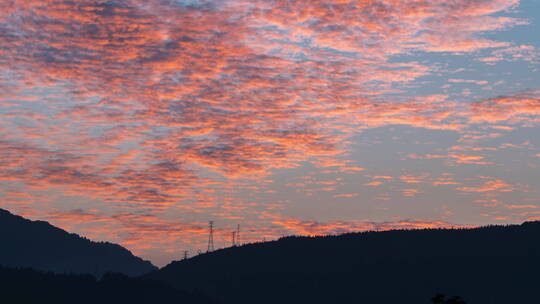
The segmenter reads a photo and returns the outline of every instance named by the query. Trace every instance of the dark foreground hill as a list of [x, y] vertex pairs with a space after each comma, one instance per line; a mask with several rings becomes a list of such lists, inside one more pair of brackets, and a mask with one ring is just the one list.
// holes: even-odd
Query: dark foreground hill
[[438, 292], [446, 294], [462, 296], [467, 303], [481, 304], [540, 303], [540, 222], [528, 222], [521, 225], [505, 226], [492, 226], [483, 228], [454, 230], [450, 229], [374, 232], [359, 233], [322, 237], [288, 237], [272, 242], [252, 244], [220, 250], [185, 260], [172, 263], [147, 277], [169, 282], [179, 289], [190, 290], [200, 289], [225, 303], [412, 303], [416, 304], [430, 303], [430, 298]]
[[0, 265], [11, 267], [26, 267], [59, 273], [88, 273], [100, 276], [107, 272], [114, 272], [121, 273], [131, 276], [138, 276], [158, 269], [149, 262], [141, 259], [119, 245], [103, 242], [94, 242], [53, 226], [43, 221], [32, 221], [12, 214], [0, 208]]
[[212, 303], [209, 299], [199, 294], [179, 291], [162, 283], [128, 277], [120, 274], [106, 274], [99, 280], [90, 275], [69, 275], [44, 273], [28, 269], [11, 269], [0, 267], [0, 303], [38, 304], [94, 304], [98, 303], [109, 304], [127, 303], [132, 304], [166, 303], [191, 304], [207, 304]]

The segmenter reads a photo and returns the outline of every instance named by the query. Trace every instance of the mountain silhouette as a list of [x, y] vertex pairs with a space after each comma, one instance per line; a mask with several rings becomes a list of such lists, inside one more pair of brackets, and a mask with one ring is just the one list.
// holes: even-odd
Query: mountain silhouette
[[0, 267], [0, 303], [37, 304], [68, 304], [123, 303], [133, 304], [164, 303], [209, 304], [214, 302], [200, 293], [190, 293], [177, 290], [163, 283], [135, 278], [131, 278], [121, 274], [108, 273], [103, 275], [99, 280], [91, 275], [74, 275], [45, 273], [30, 269], [13, 269]]
[[105, 273], [110, 272], [121, 273], [130, 276], [138, 276], [158, 269], [149, 262], [135, 256], [126, 249], [116, 244], [105, 242], [94, 242], [75, 234], [67, 232], [44, 221], [32, 221], [10, 213], [4, 209], [0, 209], [0, 265], [11, 267], [21, 267], [30, 268], [57, 273], [90, 274], [100, 277]]
[[435, 294], [459, 295], [467, 303], [481, 304], [536, 303], [540, 302], [538, 290], [540, 274], [540, 222], [527, 222], [521, 225], [493, 226], [471, 229], [435, 229], [353, 233], [336, 236], [312, 237], [287, 237], [271, 242], [257, 243], [228, 248], [196, 256], [190, 259], [174, 262], [146, 277], [164, 281], [182, 290], [200, 290], [225, 303], [430, 303]]

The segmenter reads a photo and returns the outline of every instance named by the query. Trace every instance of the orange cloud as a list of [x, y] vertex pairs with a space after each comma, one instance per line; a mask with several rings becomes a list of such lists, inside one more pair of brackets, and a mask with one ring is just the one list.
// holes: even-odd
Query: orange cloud
[[333, 197], [338, 198], [353, 198], [358, 196], [361, 194], [355, 193], [343, 193], [341, 194], [337, 194], [333, 195]]
[[[519, 1], [473, 2], [459, 1], [449, 6], [433, 2], [408, 3], [392, 1], [342, 1], [294, 3], [279, 1], [242, 1], [208, 2], [212, 8], [193, 15], [193, 7], [156, 1], [141, 2], [134, 0], [117, 3], [98, 3], [90, 1], [47, 3], [33, 0], [17, 6], [3, 4], [0, 22], [16, 29], [2, 53], [1, 67], [19, 72], [19, 86], [57, 86], [61, 93], [35, 100], [53, 113], [31, 117], [23, 113], [11, 113], [16, 117], [27, 117], [40, 122], [40, 127], [30, 129], [16, 128], [25, 144], [39, 146], [45, 154], [66, 153], [79, 158], [63, 168], [54, 167], [35, 174], [28, 165], [16, 175], [3, 174], [3, 179], [16, 179], [37, 185], [36, 175], [46, 176], [42, 185], [72, 185], [71, 194], [93, 192], [116, 193], [108, 198], [166, 206], [191, 195], [190, 185], [210, 182], [200, 176], [200, 167], [230, 178], [267, 176], [272, 168], [294, 168], [307, 161], [324, 166], [334, 166], [351, 173], [361, 171], [360, 167], [347, 167], [339, 155], [345, 151], [343, 142], [356, 128], [403, 124], [432, 129], [460, 130], [464, 125], [447, 120], [455, 114], [445, 95], [420, 96], [404, 102], [384, 101], [379, 98], [359, 97], [362, 93], [377, 94], [371, 83], [407, 83], [429, 73], [431, 69], [416, 62], [393, 63], [389, 60], [392, 55], [408, 53], [411, 49], [465, 52], [501, 44], [476, 38], [474, 33], [499, 29], [521, 23], [513, 19], [486, 16], [515, 6]], [[325, 47], [364, 54], [365, 60], [322, 50]], [[62, 94], [70, 97], [63, 106], [53, 110], [47, 100], [61, 98]], [[275, 41], [294, 41], [300, 37], [310, 38], [315, 45], [303, 46]], [[298, 62], [290, 52], [303, 51], [309, 59]], [[25, 98], [16, 84], [10, 90], [12, 98]], [[38, 163], [28, 153], [18, 161]], [[346, 121], [352, 129], [348, 130], [340, 121]], [[308, 16], [318, 22], [306, 23]], [[9, 166], [18, 166], [11, 157]], [[392, 31], [398, 25], [403, 31]]]
[[491, 56], [485, 57], [478, 59], [479, 61], [491, 64], [502, 61], [523, 61], [528, 62], [534, 64], [538, 64], [540, 57], [540, 48], [530, 45], [520, 45], [518, 46], [512, 46], [492, 51]]
[[404, 176], [400, 176], [399, 178], [403, 183], [412, 184], [423, 183], [425, 178], [427, 178], [428, 175], [416, 176], [406, 175]]
[[534, 205], [507, 205], [504, 207], [511, 209], [535, 209], [539, 208], [538, 206]]
[[458, 190], [468, 192], [478, 192], [482, 193], [485, 192], [511, 192], [517, 189], [514, 187], [516, 186], [510, 185], [499, 179], [494, 179], [496, 180], [491, 180], [485, 181], [483, 185], [478, 186], [474, 187], [461, 187], [456, 189]]
[[[11, 203], [34, 205], [38, 192], [54, 191], [60, 197], [103, 202], [112, 209], [123, 212], [108, 216], [84, 209], [50, 211], [49, 218], [66, 225], [105, 224], [105, 228], [85, 227], [86, 231], [103, 237], [113, 227], [118, 228], [118, 241], [142, 251], [166, 244], [165, 250], [172, 250], [176, 241], [203, 233], [205, 223], [179, 224], [165, 218], [164, 212], [206, 212], [237, 220], [239, 212], [258, 214], [258, 207], [230, 199], [243, 187], [241, 179], [263, 181], [276, 170], [310, 165], [335, 168], [335, 173], [357, 173], [365, 170], [346, 160], [351, 137], [368, 128], [402, 125], [433, 130], [463, 131], [472, 124], [533, 124], [539, 121], [537, 90], [468, 104], [456, 102], [445, 94], [404, 97], [393, 97], [404, 86], [414, 86], [417, 79], [439, 72], [437, 67], [413, 60], [394, 60], [396, 56], [427, 52], [467, 53], [501, 46], [509, 52], [499, 56], [520, 56], [510, 43], [480, 38], [481, 34], [525, 23], [513, 18], [494, 16], [519, 4], [519, 0], [458, 0], [454, 1], [340, 0], [287, 1], [240, 0], [204, 1], [204, 5], [185, 5], [180, 1], [131, 0], [121, 1], [54, 1], [0, 1], [0, 26], [1, 30], [0, 72], [0, 186], [21, 188], [8, 194]], [[305, 233], [377, 227], [358, 223], [312, 224], [282, 219], [282, 224]], [[484, 156], [451, 153], [442, 157], [466, 164], [485, 164]], [[298, 183], [298, 187], [318, 186], [305, 192], [334, 191], [338, 182]], [[445, 223], [411, 222], [385, 225], [389, 227], [437, 226]], [[501, 191], [512, 188], [493, 184], [468, 189], [497, 189]], [[421, 183], [423, 178], [401, 178], [404, 183]], [[404, 195], [415, 196], [419, 190], [405, 188]], [[254, 193], [267, 191], [263, 185], [250, 190]], [[377, 180], [392, 180], [386, 176], [373, 176]], [[276, 235], [270, 228], [264, 236]], [[365, 184], [375, 186], [382, 181]]]
[[362, 185], [367, 186], [372, 186], [374, 187], [379, 186], [385, 183], [382, 182], [380, 181], [374, 181], [370, 182]]
[[435, 154], [418, 155], [414, 154], [408, 155], [408, 158], [415, 159], [451, 159], [454, 163], [461, 164], [466, 164], [487, 165], [491, 163], [484, 161], [483, 162], [484, 156], [478, 155], [472, 155], [458, 154], [453, 152], [449, 152], [451, 153], [445, 155]]
[[512, 96], [508, 96], [495, 98], [477, 102], [470, 105], [470, 110], [468, 114], [469, 118], [472, 123], [496, 123], [506, 121], [512, 123], [528, 123], [540, 118], [540, 91], [530, 91]]
[[420, 190], [411, 188], [406, 188], [408, 189], [403, 189], [401, 190], [404, 196], [407, 197], [414, 197], [422, 193]]
[[448, 81], [452, 83], [468, 83], [480, 85], [484, 85], [488, 84], [488, 82], [484, 80], [474, 80], [460, 79], [456, 79], [452, 78], [448, 80]]
[[349, 222], [342, 221], [324, 223], [313, 221], [304, 221], [299, 219], [283, 217], [273, 214], [265, 214], [265, 217], [270, 218], [273, 224], [277, 225], [295, 235], [306, 235], [310, 236], [319, 235], [337, 234], [356, 231], [381, 230], [404, 229], [446, 228], [455, 227], [466, 227], [468, 226], [455, 225], [442, 221], [428, 221], [416, 219], [412, 220], [406, 220], [391, 222], [386, 222], [378, 223], [365, 221]]

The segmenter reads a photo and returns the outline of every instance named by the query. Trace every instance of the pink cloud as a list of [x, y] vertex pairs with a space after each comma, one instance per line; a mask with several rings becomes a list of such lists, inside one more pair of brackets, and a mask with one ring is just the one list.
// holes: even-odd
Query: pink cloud
[[516, 190], [515, 186], [505, 183], [503, 180], [497, 179], [493, 179], [495, 180], [489, 180], [485, 181], [483, 185], [476, 186], [470, 187], [460, 187], [456, 189], [460, 191], [471, 192], [477, 192], [481, 193], [488, 192], [511, 192], [515, 190]]
[[505, 96], [476, 102], [470, 105], [470, 109], [467, 115], [472, 123], [497, 123], [506, 121], [514, 124], [519, 123], [536, 123], [540, 117], [540, 92], [536, 91], [530, 91], [510, 96]]
[[290, 232], [297, 235], [321, 235], [336, 234], [355, 231], [381, 230], [402, 229], [414, 229], [437, 228], [462, 227], [468, 227], [466, 226], [455, 225], [442, 221], [431, 221], [416, 219], [406, 220], [391, 222], [385, 222], [379, 223], [364, 221], [349, 222], [343, 221], [329, 222], [305, 221], [300, 219], [283, 217], [278, 215], [270, 214], [266, 214], [266, 217], [270, 218], [273, 224], [277, 225]]
[[[494, 126], [537, 124], [539, 117], [538, 92], [533, 91], [466, 104], [452, 100], [445, 94], [393, 98], [389, 94], [439, 70], [435, 67], [418, 61], [396, 62], [393, 56], [437, 52], [465, 53], [494, 48], [492, 58], [528, 58], [533, 52], [528, 48], [513, 49], [512, 43], [481, 38], [482, 33], [502, 30], [525, 22], [516, 19], [491, 16], [518, 6], [519, 0], [398, 1], [394, 0], [343, 1], [229, 0], [207, 2], [210, 8], [198, 11], [170, 1], [149, 1], [129, 0], [120, 2], [19, 0], [0, 2], [0, 26], [3, 30], [0, 66], [7, 74], [0, 73], [0, 131], [4, 136], [0, 141], [0, 179], [3, 188], [15, 183], [23, 190], [6, 193], [10, 203], [31, 206], [39, 199], [38, 192], [57, 191], [60, 196], [97, 200], [124, 212], [110, 216], [82, 209], [50, 211], [49, 218], [68, 227], [95, 223], [106, 224], [103, 229], [89, 226], [85, 230], [102, 237], [113, 227], [118, 229], [118, 241], [144, 253], [166, 243], [165, 249], [174, 251], [173, 242], [204, 234], [204, 223], [174, 223], [163, 215], [165, 210], [199, 213], [206, 212], [229, 219], [260, 211], [254, 206], [230, 198], [243, 189], [242, 179], [256, 180], [262, 184], [250, 191], [268, 193], [262, 182], [277, 170], [312, 165], [336, 173], [346, 173], [350, 178], [365, 169], [346, 159], [351, 137], [366, 129], [394, 125], [460, 132], [478, 123]], [[284, 218], [271, 220], [298, 233], [323, 233], [379, 227], [372, 223], [314, 223]], [[446, 158], [461, 164], [488, 164], [483, 155], [452, 153], [430, 155], [426, 158]], [[296, 183], [307, 193], [336, 191], [339, 180]], [[461, 187], [462, 192], [510, 191], [513, 186], [495, 182], [475, 187]], [[423, 221], [405, 221], [380, 227], [441, 227], [447, 223]], [[408, 184], [425, 182], [425, 177], [403, 176], [398, 179]], [[377, 186], [393, 177], [376, 175], [366, 186]], [[404, 195], [413, 197], [421, 192], [416, 189], [402, 189]], [[449, 81], [482, 84], [486, 81], [455, 79]], [[480, 141], [479, 134], [465, 135], [464, 139]], [[356, 193], [336, 193], [336, 197], [355, 197]], [[269, 229], [264, 236], [275, 236], [277, 232]]]

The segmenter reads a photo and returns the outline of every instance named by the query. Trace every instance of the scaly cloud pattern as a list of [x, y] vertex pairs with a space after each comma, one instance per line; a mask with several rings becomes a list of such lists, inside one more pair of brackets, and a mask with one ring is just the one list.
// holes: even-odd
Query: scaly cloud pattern
[[[466, 0], [444, 1], [408, 0], [313, 0], [197, 0], [189, 1], [91, 0], [8, 0], [0, 2], [0, 206], [98, 238], [116, 241], [161, 264], [178, 257], [180, 250], [202, 248], [205, 221], [217, 218], [227, 230], [239, 222], [245, 227], [244, 242], [290, 234], [333, 233], [356, 230], [483, 224], [496, 219], [520, 220], [536, 216], [532, 207], [524, 211], [506, 206], [538, 204], [540, 196], [530, 178], [539, 166], [537, 133], [540, 121], [540, 95], [538, 79], [538, 45], [526, 35], [513, 41], [497, 34], [533, 27], [539, 16], [525, 14], [522, 7], [532, 4], [517, 0]], [[387, 149], [381, 142], [398, 146], [383, 166], [369, 166]], [[511, 180], [500, 168], [517, 168], [523, 168], [523, 180]], [[486, 211], [473, 201], [487, 198], [498, 201]], [[427, 140], [437, 134], [445, 138], [439, 141]], [[413, 133], [416, 139], [398, 142]], [[513, 167], [512, 158], [523, 162]], [[472, 174], [480, 165], [482, 172]], [[456, 153], [453, 147], [465, 147]]]

